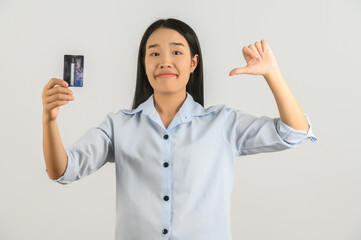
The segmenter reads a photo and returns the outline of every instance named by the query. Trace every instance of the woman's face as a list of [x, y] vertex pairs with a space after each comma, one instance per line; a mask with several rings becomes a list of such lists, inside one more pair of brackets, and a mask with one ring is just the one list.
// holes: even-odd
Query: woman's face
[[155, 92], [162, 93], [176, 93], [181, 91], [185, 91], [189, 79], [190, 73], [194, 71], [198, 62], [198, 57], [197, 53], [192, 59], [189, 46], [185, 38], [176, 31], [168, 28], [159, 28], [153, 32], [147, 40], [145, 54], [145, 66], [146, 74], [151, 85]]

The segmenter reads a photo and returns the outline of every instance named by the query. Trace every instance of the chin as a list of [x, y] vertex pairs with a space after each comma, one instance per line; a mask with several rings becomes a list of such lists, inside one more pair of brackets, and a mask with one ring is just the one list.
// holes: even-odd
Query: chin
[[153, 92], [156, 92], [160, 94], [177, 94], [181, 92], [185, 91], [185, 90], [181, 88], [177, 89], [165, 88], [158, 88], [153, 90], [155, 91]]

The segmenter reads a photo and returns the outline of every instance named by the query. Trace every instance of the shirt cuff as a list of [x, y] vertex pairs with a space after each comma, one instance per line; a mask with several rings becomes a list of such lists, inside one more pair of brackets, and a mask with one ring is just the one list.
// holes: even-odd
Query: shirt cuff
[[317, 138], [313, 133], [312, 128], [312, 126], [308, 117], [306, 113], [305, 112], [305, 116], [309, 125], [309, 129], [307, 133], [308, 138], [309, 137], [312, 142], [317, 142], [318, 139]]
[[278, 121], [279, 126], [278, 127], [280, 136], [281, 136], [284, 141], [292, 145], [297, 145], [309, 139], [313, 142], [317, 142], [317, 138], [313, 133], [313, 131], [311, 123], [306, 113], [304, 113], [305, 116], [307, 120], [309, 126], [309, 130], [307, 132], [298, 130], [296, 130], [286, 124], [280, 119], [279, 123]]

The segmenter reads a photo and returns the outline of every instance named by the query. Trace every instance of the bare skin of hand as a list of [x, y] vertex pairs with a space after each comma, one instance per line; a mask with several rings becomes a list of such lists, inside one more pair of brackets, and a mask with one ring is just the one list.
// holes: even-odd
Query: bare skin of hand
[[228, 74], [231, 76], [241, 74], [263, 75], [275, 98], [282, 121], [294, 129], [307, 132], [309, 128], [308, 122], [300, 105], [280, 72], [276, 59], [271, 49], [265, 40], [261, 40], [261, 42], [255, 42], [255, 43], [243, 48], [243, 55], [247, 63], [247, 67], [235, 68]]
[[274, 55], [266, 40], [261, 40], [261, 42], [256, 42], [253, 44], [251, 44], [247, 47], [243, 47], [242, 51], [244, 59], [246, 60], [247, 66], [233, 69], [228, 75], [231, 76], [241, 74], [263, 75], [266, 78], [269, 74], [278, 70], [278, 64]]
[[61, 79], [52, 78], [48, 83], [44, 86], [42, 95], [43, 111], [43, 121], [54, 121], [58, 117], [58, 113], [60, 106], [67, 104], [69, 101], [73, 101], [75, 98], [72, 91], [68, 87], [67, 82]]

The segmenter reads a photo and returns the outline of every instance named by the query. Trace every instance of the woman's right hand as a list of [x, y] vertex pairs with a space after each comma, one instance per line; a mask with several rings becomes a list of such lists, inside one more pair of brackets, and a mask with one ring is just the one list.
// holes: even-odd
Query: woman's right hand
[[57, 119], [59, 107], [66, 104], [70, 101], [74, 100], [73, 92], [68, 88], [68, 86], [67, 82], [61, 79], [52, 78], [45, 86], [43, 89], [42, 97], [43, 109], [43, 121], [53, 121]]

